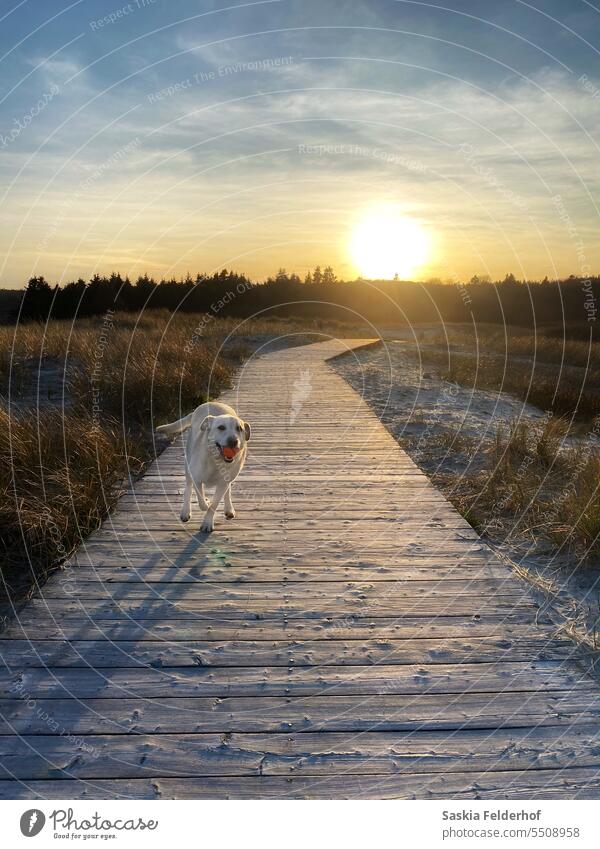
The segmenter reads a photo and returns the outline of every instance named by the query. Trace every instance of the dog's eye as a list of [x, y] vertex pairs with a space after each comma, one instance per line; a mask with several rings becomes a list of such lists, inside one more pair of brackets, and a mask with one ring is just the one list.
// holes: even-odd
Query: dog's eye
[[227, 428], [223, 425], [219, 425], [218, 428], [221, 431], [225, 431], [226, 429]]

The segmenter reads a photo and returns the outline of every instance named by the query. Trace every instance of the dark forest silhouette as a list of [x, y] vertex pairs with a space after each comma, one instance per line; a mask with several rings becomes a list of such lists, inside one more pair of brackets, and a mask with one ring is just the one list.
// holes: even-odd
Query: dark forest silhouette
[[98, 315], [114, 310], [134, 312], [156, 309], [208, 313], [218, 316], [248, 317], [264, 311], [270, 314], [314, 319], [321, 318], [353, 322], [365, 319], [376, 324], [400, 324], [404, 322], [456, 322], [475, 321], [529, 326], [583, 322], [590, 325], [596, 320], [596, 305], [600, 296], [600, 277], [582, 278], [574, 276], [558, 281], [519, 281], [511, 274], [496, 282], [475, 276], [467, 283], [392, 281], [338, 281], [332, 268], [328, 266], [322, 270], [318, 266], [303, 279], [282, 269], [263, 283], [252, 282], [245, 275], [224, 269], [216, 274], [156, 281], [145, 274], [133, 282], [117, 273], [104, 277], [96, 275], [88, 282], [80, 279], [61, 286], [52, 286], [42, 277], [34, 277], [28, 283], [18, 309], [13, 312], [13, 319], [24, 320], [68, 319]]

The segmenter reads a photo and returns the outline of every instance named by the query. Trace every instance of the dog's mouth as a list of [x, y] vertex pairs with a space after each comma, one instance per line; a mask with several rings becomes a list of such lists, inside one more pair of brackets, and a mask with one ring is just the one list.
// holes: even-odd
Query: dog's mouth
[[223, 446], [216, 442], [220, 455], [226, 463], [232, 463], [237, 455], [241, 449], [240, 447], [235, 447]]

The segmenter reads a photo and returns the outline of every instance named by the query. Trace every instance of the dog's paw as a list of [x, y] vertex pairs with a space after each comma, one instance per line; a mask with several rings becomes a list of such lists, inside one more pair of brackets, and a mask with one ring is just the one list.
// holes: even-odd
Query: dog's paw
[[226, 519], [230, 520], [235, 518], [236, 515], [235, 510], [231, 510], [233, 511], [225, 512], [225, 515]]
[[190, 512], [181, 512], [180, 517], [181, 522], [183, 523], [187, 523], [190, 519]]
[[201, 534], [202, 533], [209, 534], [213, 532], [214, 528], [214, 526], [213, 522], [205, 520], [202, 525], [200, 529]]

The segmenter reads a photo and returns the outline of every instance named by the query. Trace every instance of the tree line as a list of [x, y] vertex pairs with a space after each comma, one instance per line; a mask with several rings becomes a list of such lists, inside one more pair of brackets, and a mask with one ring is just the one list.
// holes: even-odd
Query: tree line
[[303, 278], [282, 268], [263, 282], [253, 282], [244, 274], [225, 269], [211, 275], [156, 280], [146, 274], [133, 281], [115, 272], [107, 276], [94, 275], [89, 281], [79, 279], [61, 286], [49, 284], [42, 276], [31, 278], [12, 317], [19, 320], [71, 319], [104, 314], [109, 310], [136, 312], [155, 309], [209, 313], [218, 316], [249, 317], [258, 313], [314, 319], [323, 318], [352, 322], [365, 321], [377, 324], [401, 324], [405, 322], [490, 322], [534, 327], [538, 324], [580, 322], [592, 325], [596, 318], [596, 304], [600, 302], [600, 277], [582, 278], [574, 275], [562, 280], [523, 281], [510, 274], [495, 282], [477, 274], [465, 283], [447, 283], [434, 279], [425, 282], [397, 281], [338, 280], [331, 266], [317, 267]]

